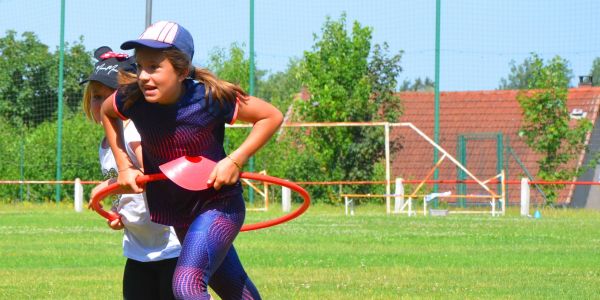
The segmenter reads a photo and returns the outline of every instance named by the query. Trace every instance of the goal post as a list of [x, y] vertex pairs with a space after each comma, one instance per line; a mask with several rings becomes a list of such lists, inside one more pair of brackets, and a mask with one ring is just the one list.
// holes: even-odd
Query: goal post
[[[384, 141], [384, 174], [383, 182], [385, 189], [384, 195], [386, 211], [387, 215], [392, 213], [391, 204], [392, 198], [397, 196], [391, 193], [394, 182], [392, 179], [391, 162], [392, 160], [390, 132], [392, 128], [406, 128], [416, 135], [432, 149], [436, 149], [442, 156], [441, 160], [437, 162], [432, 171], [444, 160], [450, 161], [457, 168], [484, 191], [486, 197], [498, 200], [504, 202], [503, 193], [500, 195], [487, 185], [488, 184], [479, 178], [469, 170], [457, 159], [412, 123], [404, 122], [400, 123], [380, 122], [304, 122], [300, 123], [286, 123], [281, 126], [282, 130], [286, 128], [304, 128], [306, 129], [327, 127], [331, 128], [336, 127], [378, 127], [383, 129]], [[235, 124], [226, 126], [229, 128], [251, 128], [253, 124]], [[416, 189], [412, 194], [418, 194], [420, 189]], [[428, 179], [426, 177], [420, 185], [422, 186]], [[271, 157], [271, 159], [277, 159], [277, 157]], [[288, 147], [291, 145], [284, 145], [283, 146]], [[399, 178], [405, 176], [395, 176]]]

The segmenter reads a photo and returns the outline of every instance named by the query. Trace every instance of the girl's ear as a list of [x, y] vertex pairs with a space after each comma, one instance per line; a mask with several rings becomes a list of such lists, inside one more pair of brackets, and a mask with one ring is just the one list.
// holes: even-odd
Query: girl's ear
[[184, 69], [182, 73], [178, 75], [178, 80], [179, 82], [183, 82], [187, 77], [188, 79], [189, 71], [189, 67], [185, 69]]

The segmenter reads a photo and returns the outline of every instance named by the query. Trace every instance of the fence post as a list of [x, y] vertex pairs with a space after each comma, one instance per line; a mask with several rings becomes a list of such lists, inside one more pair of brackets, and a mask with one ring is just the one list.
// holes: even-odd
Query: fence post
[[83, 187], [79, 178], [75, 178], [74, 189], [74, 208], [76, 212], [82, 212], [83, 210]]
[[291, 191], [290, 189], [286, 187], [282, 187], [282, 210], [285, 212], [289, 212], [291, 209]]
[[521, 208], [520, 210], [521, 216], [529, 216], [530, 195], [530, 189], [529, 182], [528, 178], [522, 178], [521, 181]]
[[399, 213], [401, 209], [404, 205], [405, 204], [404, 195], [403, 179], [401, 178], [396, 178], [395, 181], [395, 196], [394, 211], [395, 213]]

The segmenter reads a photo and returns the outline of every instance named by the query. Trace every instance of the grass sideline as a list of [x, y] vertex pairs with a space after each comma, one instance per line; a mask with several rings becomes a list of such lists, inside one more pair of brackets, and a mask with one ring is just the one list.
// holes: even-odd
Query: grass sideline
[[[467, 215], [453, 215], [446, 217], [426, 217], [386, 216], [381, 206], [359, 206], [354, 217], [343, 216], [343, 207], [313, 206], [300, 218], [284, 225], [239, 235], [235, 244], [247, 271], [259, 289], [264, 299], [475, 299], [596, 299], [600, 293], [600, 212], [558, 209], [542, 211], [542, 219], [520, 218], [516, 209], [510, 210], [508, 216], [498, 217]], [[121, 233], [111, 231], [100, 217], [92, 212], [76, 213], [66, 204], [0, 204], [0, 299], [121, 299], [121, 281], [124, 262], [121, 246]], [[253, 222], [276, 216], [281, 212], [276, 206], [269, 212], [248, 212], [247, 222]]]

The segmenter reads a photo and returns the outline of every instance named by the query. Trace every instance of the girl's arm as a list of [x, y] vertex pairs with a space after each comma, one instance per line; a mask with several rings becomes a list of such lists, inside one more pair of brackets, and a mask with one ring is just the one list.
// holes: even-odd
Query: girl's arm
[[143, 158], [141, 145], [141, 141], [137, 141], [133, 142], [130, 142], [129, 145], [130, 149], [132, 149], [135, 155], [139, 165], [139, 169], [143, 172]]
[[228, 185], [236, 183], [239, 177], [239, 171], [237, 164], [241, 167], [248, 159], [266, 143], [277, 130], [283, 121], [283, 115], [277, 108], [261, 99], [252, 96], [248, 96], [247, 100], [239, 103], [237, 118], [242, 121], [254, 124], [253, 128], [248, 136], [242, 144], [226, 158], [220, 161], [214, 169], [209, 177], [207, 183], [213, 186], [216, 190], [220, 189], [222, 185]]
[[112, 101], [108, 100], [102, 104], [102, 121], [105, 131], [105, 135], [113, 153], [118, 169], [118, 176], [117, 183], [123, 187], [129, 187], [133, 193], [139, 193], [143, 191], [137, 184], [135, 181], [136, 177], [143, 175], [141, 171], [135, 167], [129, 158], [125, 149], [124, 143], [122, 123], [114, 110]]

